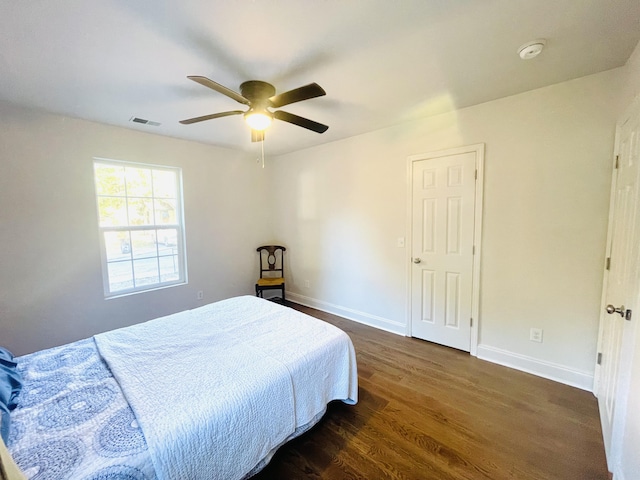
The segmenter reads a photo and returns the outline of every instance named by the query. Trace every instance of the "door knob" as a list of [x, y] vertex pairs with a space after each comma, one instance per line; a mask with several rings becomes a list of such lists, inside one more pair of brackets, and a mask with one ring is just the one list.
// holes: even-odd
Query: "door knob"
[[413, 263], [417, 264], [421, 263], [421, 259], [419, 258], [414, 258], [413, 261]]
[[606, 308], [606, 312], [609, 314], [617, 313], [624, 317], [626, 312], [624, 305], [619, 308], [615, 308], [613, 305], [609, 304]]

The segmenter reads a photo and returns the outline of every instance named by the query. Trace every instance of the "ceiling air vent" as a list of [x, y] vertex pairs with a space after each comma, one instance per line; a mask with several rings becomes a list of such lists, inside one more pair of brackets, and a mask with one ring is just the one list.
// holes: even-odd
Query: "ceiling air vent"
[[162, 124], [159, 122], [152, 121], [145, 119], [137, 117], [131, 117], [130, 120], [131, 122], [143, 124], [153, 126], [158, 126]]

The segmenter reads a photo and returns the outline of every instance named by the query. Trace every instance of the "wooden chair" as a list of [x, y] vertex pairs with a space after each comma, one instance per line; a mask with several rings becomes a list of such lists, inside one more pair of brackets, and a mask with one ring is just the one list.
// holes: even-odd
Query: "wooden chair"
[[284, 305], [286, 300], [285, 293], [284, 264], [284, 253], [287, 249], [283, 246], [273, 245], [267, 245], [256, 248], [259, 254], [260, 268], [260, 277], [255, 285], [256, 292], [256, 296], [264, 298], [263, 294], [265, 290], [281, 290], [281, 298], [277, 297], [269, 299], [279, 301]]

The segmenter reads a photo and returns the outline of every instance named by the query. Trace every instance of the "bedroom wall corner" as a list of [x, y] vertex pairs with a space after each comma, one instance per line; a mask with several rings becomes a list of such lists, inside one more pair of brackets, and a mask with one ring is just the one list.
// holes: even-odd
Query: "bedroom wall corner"
[[620, 108], [620, 116], [624, 111], [633, 102], [636, 97], [640, 96], [640, 42], [639, 42], [630, 56], [623, 69], [624, 73], [624, 81], [618, 97]]

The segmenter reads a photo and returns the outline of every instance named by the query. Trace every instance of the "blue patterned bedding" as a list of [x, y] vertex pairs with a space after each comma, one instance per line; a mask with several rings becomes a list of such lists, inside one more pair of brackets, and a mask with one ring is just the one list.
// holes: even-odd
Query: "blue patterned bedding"
[[18, 358], [18, 369], [24, 377], [24, 387], [18, 398], [18, 406], [11, 414], [11, 429], [7, 446], [17, 464], [27, 477], [34, 480], [73, 479], [105, 480], [109, 479], [136, 480], [152, 480], [156, 479], [144, 436], [119, 386], [99, 355], [93, 339], [88, 339], [38, 352]]
[[[91, 338], [16, 358], [18, 369], [24, 378], [24, 386], [18, 398], [18, 406], [11, 414], [11, 429], [7, 446], [13, 458], [26, 477], [33, 480], [59, 480], [68, 479], [99, 480], [157, 480], [145, 438], [121, 389], [97, 351], [95, 341]], [[298, 428], [283, 444], [307, 431], [321, 419], [326, 410], [323, 410], [308, 423]], [[244, 479], [253, 476], [265, 467], [278, 448], [274, 448]]]

